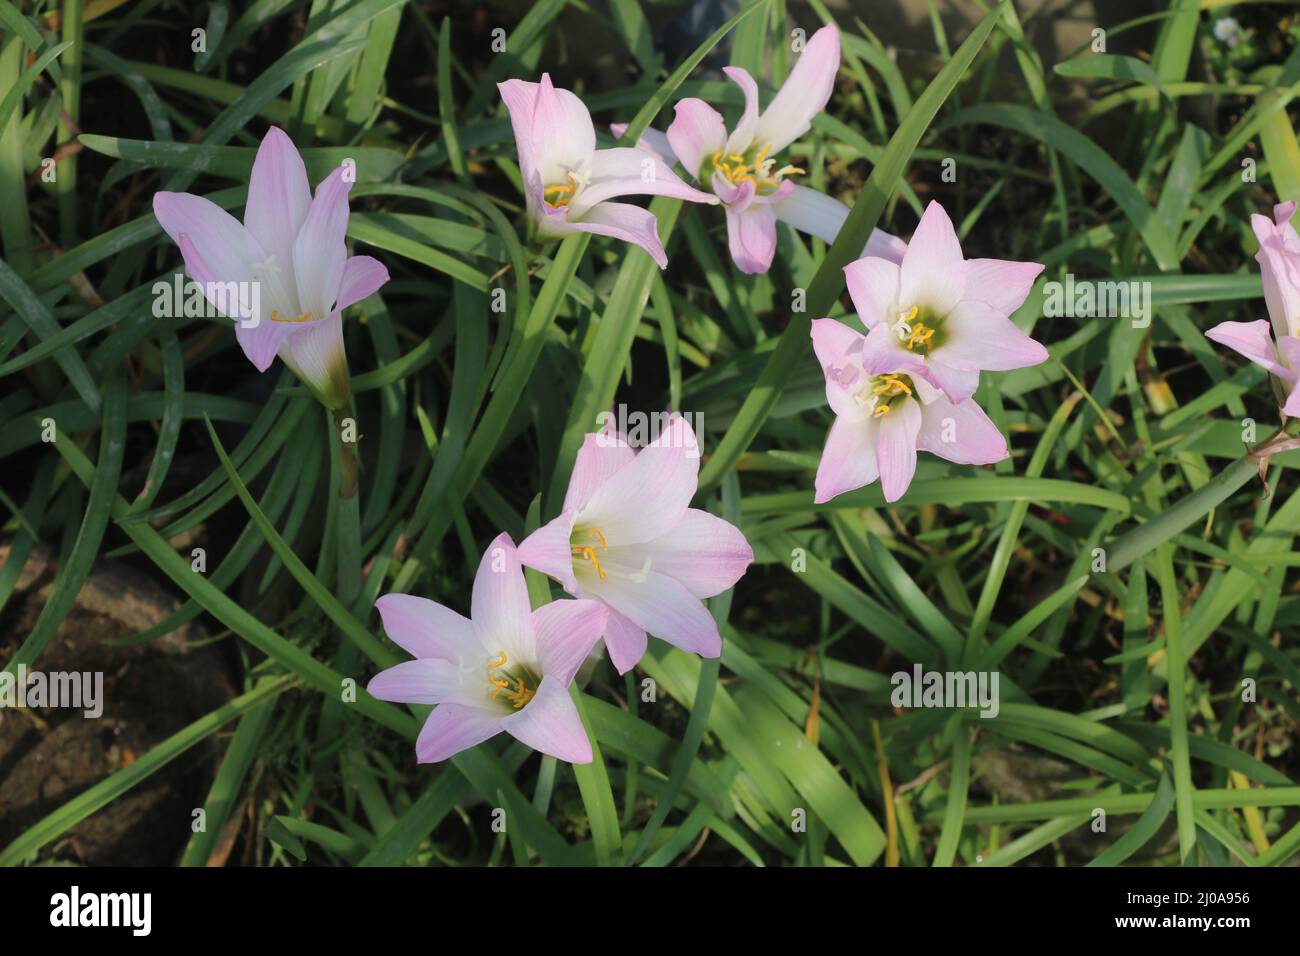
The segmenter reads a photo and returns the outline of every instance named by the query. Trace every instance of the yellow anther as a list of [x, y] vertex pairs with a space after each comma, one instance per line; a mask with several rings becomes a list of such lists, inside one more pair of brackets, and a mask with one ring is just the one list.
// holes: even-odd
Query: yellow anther
[[519, 678], [519, 687], [515, 693], [509, 695], [508, 699], [514, 702], [515, 709], [520, 709], [533, 697], [533, 692], [529, 691], [523, 678]]
[[805, 174], [806, 170], [792, 165], [788, 165], [777, 171], [776, 176], [779, 177], [796, 174]]
[[275, 310], [272, 310], [269, 317], [271, 322], [292, 323], [297, 323], [306, 321], [310, 319], [311, 313], [305, 312], [296, 318], [278, 318], [279, 313]]
[[500, 659], [496, 661], [491, 661], [487, 664], [489, 669], [495, 669], [505, 666], [508, 660], [506, 652], [503, 650], [498, 652]]
[[730, 160], [736, 163], [744, 163], [744, 158], [742, 155], [731, 153], [728, 157]]
[[876, 407], [872, 415], [877, 418], [881, 418], [889, 412], [890, 406], [886, 404], [881, 404]]
[[607, 549], [607, 542], [602, 532], [597, 529], [593, 528], [590, 533], [591, 536], [599, 539], [602, 549]]
[[874, 394], [894, 397], [905, 394], [909, 396], [913, 394], [912, 389], [908, 383], [896, 373], [880, 376], [879, 383], [873, 389]]
[[[544, 189], [543, 196], [544, 200], [555, 209], [567, 205], [575, 195], [578, 187], [578, 182], [573, 172], [566, 172], [567, 184], [556, 184]], [[553, 200], [548, 197], [554, 194], [557, 198]]]
[[910, 323], [913, 318], [919, 313], [919, 306], [914, 305], [906, 314], [899, 312], [899, 322], [905, 324]]
[[586, 546], [588, 547], [572, 548], [573, 556], [586, 558], [592, 562], [601, 580], [605, 579], [606, 575], [601, 566], [594, 547]]
[[914, 349], [916, 345], [928, 346], [936, 331], [922, 323], [918, 323], [911, 331], [909, 336], [905, 344], [908, 349]]
[[759, 152], [756, 157], [755, 164], [761, 164], [770, 150], [771, 150], [771, 144], [766, 144]]

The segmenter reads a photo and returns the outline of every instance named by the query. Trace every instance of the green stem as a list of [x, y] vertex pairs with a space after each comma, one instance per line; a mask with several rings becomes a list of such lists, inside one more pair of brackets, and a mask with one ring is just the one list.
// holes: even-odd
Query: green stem
[[347, 409], [333, 411], [333, 418], [339, 443], [340, 483], [336, 517], [337, 544], [336, 551], [337, 585], [338, 597], [344, 606], [351, 607], [360, 591], [362, 582], [361, 562], [362, 558], [359, 497], [357, 493], [358, 481], [358, 463], [355, 440], [344, 440], [355, 428], [355, 422], [349, 429]]

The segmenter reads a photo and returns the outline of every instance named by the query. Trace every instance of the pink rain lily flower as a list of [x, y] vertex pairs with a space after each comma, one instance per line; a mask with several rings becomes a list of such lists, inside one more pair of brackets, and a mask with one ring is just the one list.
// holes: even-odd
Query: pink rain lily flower
[[636, 453], [623, 438], [608, 431], [587, 435], [575, 463], [561, 514], [523, 541], [518, 552], [522, 563], [558, 580], [569, 594], [597, 599], [611, 610], [604, 637], [612, 661], [621, 674], [635, 665], [646, 652], [648, 632], [680, 648], [710, 658], [721, 655], [721, 639], [716, 622], [701, 601], [733, 587], [754, 557], [745, 536], [727, 521], [688, 506], [698, 487], [699, 454], [695, 435], [683, 416], [674, 413], [656, 439]]
[[1022, 305], [1043, 266], [1037, 263], [989, 259], [964, 259], [956, 232], [943, 207], [933, 200], [926, 209], [900, 263], [868, 256], [844, 267], [848, 289], [860, 319], [868, 330], [863, 359], [864, 366], [877, 371], [904, 371], [942, 390], [952, 403], [969, 400], [978, 386], [980, 370], [1005, 371], [1039, 364], [1049, 357], [1045, 348], [1014, 325], [1009, 316]]
[[472, 590], [470, 619], [427, 599], [394, 592], [375, 602], [389, 637], [415, 658], [378, 673], [366, 687], [375, 698], [397, 702], [436, 705], [420, 732], [415, 748], [419, 762], [438, 762], [505, 731], [539, 752], [573, 763], [590, 763], [593, 752], [568, 687], [602, 632], [609, 612], [592, 600], [559, 600], [533, 611], [516, 549], [508, 534], [500, 534], [481, 559]]
[[[765, 110], [759, 112], [757, 83], [744, 68], [726, 67], [723, 72], [743, 89], [745, 110], [735, 128], [728, 134], [722, 114], [698, 98], [685, 98], [675, 106], [675, 118], [665, 134], [649, 129], [640, 144], [659, 152], [670, 165], [680, 161], [685, 170], [720, 198], [726, 211], [730, 252], [738, 268], [747, 274], [767, 273], [776, 247], [776, 220], [832, 243], [849, 211], [840, 201], [793, 182], [789, 177], [805, 172], [797, 166], [779, 163], [775, 156], [810, 129], [812, 119], [823, 110], [831, 95], [840, 59], [839, 32], [832, 24], [815, 31], [782, 87]], [[875, 229], [863, 254], [900, 259], [905, 245], [897, 238]], [[616, 135], [621, 135], [625, 126], [613, 126]]]
[[821, 503], [880, 479], [885, 500], [892, 503], [902, 497], [914, 477], [919, 449], [956, 463], [978, 465], [995, 463], [1008, 457], [1006, 440], [974, 400], [955, 403], [919, 375], [886, 366], [865, 364], [869, 337], [832, 318], [812, 322], [812, 343], [825, 375], [827, 400], [836, 415], [815, 478], [815, 502]]
[[497, 84], [512, 121], [530, 222], [540, 237], [560, 237], [580, 231], [617, 238], [641, 246], [663, 269], [668, 261], [651, 212], [633, 205], [608, 201], [615, 197], [634, 194], [662, 195], [712, 204], [719, 200], [686, 184], [652, 151], [635, 148], [596, 149], [595, 131], [587, 107], [570, 91], [553, 87], [548, 73], [542, 75], [540, 84], [514, 79]]
[[[327, 408], [344, 408], [351, 395], [342, 331], [341, 311], [377, 291], [389, 278], [386, 268], [372, 256], [348, 256], [344, 238], [349, 214], [348, 195], [354, 178], [348, 165], [336, 169], [319, 185], [313, 197], [302, 158], [285, 132], [272, 126], [259, 146], [251, 175], [243, 224], [206, 198], [188, 193], [158, 192], [153, 203], [156, 218], [181, 251], [187, 275], [201, 285], [209, 302], [226, 316], [236, 319], [236, 337], [246, 356], [259, 371], [265, 371], [278, 356]], [[230, 302], [237, 301], [255, 306], [239, 315], [231, 315]]]
[[1274, 206], [1274, 221], [1257, 214], [1252, 216], [1252, 226], [1260, 243], [1256, 257], [1261, 269], [1266, 305], [1271, 321], [1259, 320], [1248, 322], [1225, 321], [1204, 333], [1209, 339], [1232, 349], [1268, 371], [1281, 386], [1283, 415], [1300, 418], [1300, 237], [1290, 222], [1296, 210], [1296, 203], [1291, 201]]

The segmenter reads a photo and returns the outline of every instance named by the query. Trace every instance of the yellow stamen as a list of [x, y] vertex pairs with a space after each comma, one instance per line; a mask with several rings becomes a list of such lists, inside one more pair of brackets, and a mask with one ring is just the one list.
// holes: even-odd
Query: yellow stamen
[[[544, 200], [555, 209], [569, 204], [575, 195], [578, 187], [578, 181], [571, 171], [565, 173], [569, 184], [558, 184], [545, 188], [543, 194]], [[554, 194], [557, 198], [553, 200], [548, 197]]]
[[914, 305], [907, 314], [899, 313], [899, 321], [904, 324], [910, 323], [913, 318], [919, 313], [919, 306]]
[[873, 413], [873, 417], [879, 418], [883, 417], [890, 411], [890, 406], [886, 404], [881, 404], [876, 407]]
[[744, 156], [733, 153], [729, 154], [728, 158], [737, 163], [744, 163]]
[[908, 349], [914, 350], [915, 346], [920, 345], [928, 347], [936, 331], [922, 323], [918, 323], [912, 330], [905, 344]]
[[591, 536], [599, 539], [601, 544], [602, 549], [607, 549], [607, 542], [602, 532], [594, 528], [591, 531]]
[[755, 164], [761, 164], [771, 149], [771, 144], [767, 144], [759, 152], [756, 157]]
[[601, 566], [595, 552], [595, 547], [589, 547], [574, 548], [573, 551], [574, 556], [584, 557], [592, 562], [601, 580], [605, 579], [606, 575]]
[[508, 660], [506, 652], [503, 650], [498, 652], [500, 659], [494, 662], [488, 662], [488, 669], [496, 669], [505, 666]]
[[310, 319], [311, 313], [305, 312], [296, 318], [278, 318], [279, 313], [275, 310], [272, 310], [269, 317], [271, 322], [292, 323], [297, 323], [306, 321]]
[[887, 397], [894, 397], [905, 394], [911, 397], [913, 393], [909, 383], [902, 379], [898, 373], [891, 373], [879, 377], [880, 383], [873, 388], [873, 393]]

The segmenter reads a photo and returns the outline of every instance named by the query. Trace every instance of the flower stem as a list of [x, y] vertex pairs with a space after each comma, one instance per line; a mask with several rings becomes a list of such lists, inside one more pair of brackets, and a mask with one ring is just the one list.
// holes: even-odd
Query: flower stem
[[349, 418], [346, 409], [332, 412], [339, 443], [340, 484], [337, 503], [336, 546], [337, 594], [344, 606], [351, 607], [361, 589], [361, 539], [359, 498], [357, 494], [358, 480], [358, 464], [355, 436], [355, 419]]

